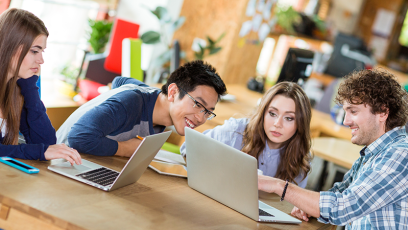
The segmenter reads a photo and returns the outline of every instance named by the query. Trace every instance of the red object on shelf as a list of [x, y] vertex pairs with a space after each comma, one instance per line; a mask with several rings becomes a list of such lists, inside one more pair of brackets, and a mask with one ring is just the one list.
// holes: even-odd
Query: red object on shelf
[[88, 101], [100, 95], [100, 94], [98, 91], [99, 87], [104, 86], [106, 86], [97, 82], [85, 79], [81, 80], [79, 80], [79, 82], [78, 86], [80, 90], [80, 94], [82, 98]]
[[122, 19], [116, 18], [113, 27], [111, 38], [111, 42], [109, 54], [106, 58], [104, 65], [105, 69], [112, 72], [116, 73], [120, 75], [121, 73], [122, 49], [122, 40], [126, 38], [138, 38], [138, 31], [140, 26], [139, 25]]

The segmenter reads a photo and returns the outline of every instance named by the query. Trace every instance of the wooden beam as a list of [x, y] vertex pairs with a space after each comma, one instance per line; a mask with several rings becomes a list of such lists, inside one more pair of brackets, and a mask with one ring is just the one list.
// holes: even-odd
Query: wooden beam
[[7, 220], [10, 208], [9, 207], [5, 205], [0, 203], [0, 219]]

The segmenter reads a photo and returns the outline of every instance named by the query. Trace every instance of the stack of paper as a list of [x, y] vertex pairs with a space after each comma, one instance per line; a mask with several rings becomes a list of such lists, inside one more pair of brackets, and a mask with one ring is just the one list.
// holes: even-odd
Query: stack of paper
[[163, 150], [159, 150], [159, 151], [155, 157], [154, 160], [156, 161], [160, 161], [168, 163], [183, 165], [186, 165], [184, 158], [183, 159], [182, 155], [170, 152]]
[[157, 172], [161, 174], [174, 176], [183, 177], [187, 178], [187, 172], [186, 163], [184, 159], [181, 155], [170, 152], [164, 150], [160, 150], [150, 164], [149, 167], [150, 168]]

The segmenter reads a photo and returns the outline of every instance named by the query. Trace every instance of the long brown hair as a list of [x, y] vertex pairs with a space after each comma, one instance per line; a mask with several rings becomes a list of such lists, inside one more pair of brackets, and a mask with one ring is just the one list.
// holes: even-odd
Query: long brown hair
[[[17, 144], [20, 122], [22, 108], [24, 101], [17, 83], [19, 71], [22, 62], [32, 45], [35, 39], [40, 35], [45, 35], [48, 37], [48, 31], [42, 21], [33, 14], [27, 11], [20, 9], [11, 8], [3, 12], [0, 16], [0, 102], [0, 110], [2, 113], [4, 119], [0, 126], [0, 128], [6, 125], [6, 134], [1, 144], [11, 145], [9, 144]], [[9, 73], [12, 71], [13, 59], [15, 57], [17, 62], [14, 74], [12, 73], [12, 78], [8, 80]], [[18, 58], [14, 56], [20, 54]]]
[[300, 174], [302, 174], [304, 180], [310, 170], [310, 163], [311, 157], [309, 153], [311, 145], [310, 131], [311, 111], [310, 101], [300, 86], [291, 82], [281, 82], [269, 89], [262, 98], [260, 104], [250, 118], [243, 135], [243, 144], [242, 151], [257, 158], [258, 159], [259, 155], [265, 148], [268, 138], [266, 135], [264, 128], [264, 119], [266, 110], [273, 99], [276, 95], [282, 95], [293, 100], [295, 103], [295, 118], [297, 129], [294, 135], [283, 144], [284, 151], [280, 152], [280, 162], [275, 177], [292, 182], [297, 184], [295, 178]]

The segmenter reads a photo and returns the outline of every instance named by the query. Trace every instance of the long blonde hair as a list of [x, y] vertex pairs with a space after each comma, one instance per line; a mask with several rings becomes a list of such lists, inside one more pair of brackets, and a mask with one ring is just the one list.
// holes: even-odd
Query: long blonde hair
[[281, 82], [269, 89], [262, 98], [260, 104], [250, 118], [247, 126], [243, 134], [243, 144], [242, 151], [247, 153], [252, 156], [258, 158], [260, 154], [265, 148], [268, 138], [266, 135], [264, 128], [264, 119], [266, 110], [273, 99], [276, 95], [282, 95], [293, 100], [295, 103], [295, 118], [297, 129], [294, 135], [283, 144], [284, 150], [280, 154], [280, 162], [275, 177], [292, 182], [297, 184], [295, 179], [299, 174], [303, 175], [304, 180], [310, 170], [310, 163], [311, 157], [309, 153], [311, 145], [310, 131], [311, 111], [310, 101], [300, 86], [295, 83], [289, 82]]
[[[20, 9], [11, 8], [3, 12], [0, 16], [0, 102], [0, 109], [4, 119], [0, 125], [0, 129], [6, 124], [6, 134], [1, 144], [11, 145], [12, 144], [17, 144], [18, 140], [19, 129], [21, 116], [21, 112], [24, 101], [17, 83], [20, 67], [22, 62], [32, 45], [34, 40], [41, 34], [48, 36], [48, 31], [42, 21], [33, 14], [27, 11]], [[15, 71], [12, 75], [12, 78], [8, 80], [8, 76], [11, 70], [12, 72], [13, 57], [20, 51], [20, 56], [18, 57]]]

